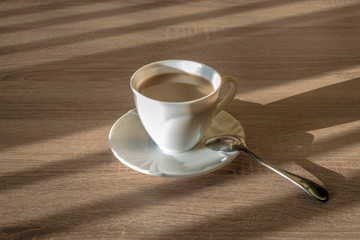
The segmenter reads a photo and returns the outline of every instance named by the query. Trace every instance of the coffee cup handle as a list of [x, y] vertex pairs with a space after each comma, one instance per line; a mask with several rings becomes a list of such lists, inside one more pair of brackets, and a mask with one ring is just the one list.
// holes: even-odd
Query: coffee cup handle
[[237, 92], [237, 88], [238, 84], [236, 79], [233, 77], [229, 76], [226, 76], [222, 77], [222, 83], [221, 88], [226, 84], [230, 84], [230, 89], [228, 93], [218, 104], [216, 109], [215, 114], [216, 115], [231, 101], [233, 100]]

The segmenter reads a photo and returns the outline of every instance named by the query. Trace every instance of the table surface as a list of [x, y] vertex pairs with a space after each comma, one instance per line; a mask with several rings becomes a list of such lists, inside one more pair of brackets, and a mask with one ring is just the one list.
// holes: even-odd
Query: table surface
[[[130, 1], [56, 0], [6, 1], [0, 3], [0, 239], [360, 239], [360, 97], [360, 1], [346, 1], [226, 0], [192, 1], [168, 0]], [[109, 130], [116, 120], [135, 106], [128, 79], [143, 64], [166, 59], [190, 59], [210, 65], [224, 75], [232, 75], [239, 80], [239, 88], [235, 100], [226, 107], [226, 111], [240, 121], [245, 130], [248, 146], [261, 157], [283, 168], [308, 178], [323, 185], [330, 191], [330, 201], [323, 203], [314, 200], [293, 184], [255, 162], [243, 153], [222, 169], [200, 176], [189, 178], [163, 178], [138, 173], [119, 162], [110, 150], [108, 140]]]

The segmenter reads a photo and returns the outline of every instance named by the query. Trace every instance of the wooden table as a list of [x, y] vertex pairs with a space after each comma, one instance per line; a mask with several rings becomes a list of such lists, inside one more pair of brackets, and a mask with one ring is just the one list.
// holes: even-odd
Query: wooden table
[[[178, 0], [120, 1], [66, 0], [54, 1], [34, 0], [28, 1], [0, 1], [0, 239], [316, 239], [360, 239], [360, 233], [360, 80], [360, 1], [291, 1], [281, 0], [237, 1], [233, 0], [185, 1]], [[108, 135], [113, 122], [135, 106], [128, 80], [135, 71], [144, 64], [164, 59], [190, 59], [210, 65], [224, 75], [232, 75], [240, 81], [236, 99], [225, 109], [245, 127], [248, 146], [261, 157], [277, 165], [324, 185], [330, 191], [330, 201], [323, 203], [314, 200], [294, 185], [259, 165], [243, 153], [230, 164], [215, 172], [198, 177], [169, 179], [141, 174], [125, 166], [115, 158], [109, 148]]]

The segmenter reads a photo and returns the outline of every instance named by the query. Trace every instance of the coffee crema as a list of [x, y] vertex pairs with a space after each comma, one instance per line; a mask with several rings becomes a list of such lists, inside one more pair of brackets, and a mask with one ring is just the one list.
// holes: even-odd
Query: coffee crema
[[153, 76], [146, 79], [141, 82], [138, 88], [138, 91], [145, 96], [152, 99], [161, 101], [170, 102], [182, 102], [195, 100], [206, 96], [213, 92], [214, 88], [211, 82], [203, 77], [186, 73], [180, 72], [178, 73], [166, 73]]

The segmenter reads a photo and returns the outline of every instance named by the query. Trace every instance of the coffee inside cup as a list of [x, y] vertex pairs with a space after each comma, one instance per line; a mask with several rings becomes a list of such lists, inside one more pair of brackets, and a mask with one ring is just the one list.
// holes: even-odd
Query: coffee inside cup
[[213, 84], [208, 80], [200, 76], [191, 74], [184, 72], [174, 72], [172, 73], [163, 73], [159, 74], [146, 78], [142, 80], [138, 87], [138, 91], [143, 95], [149, 98], [156, 100], [167, 102], [183, 102], [195, 100], [206, 96], [212, 93], [214, 90]]

